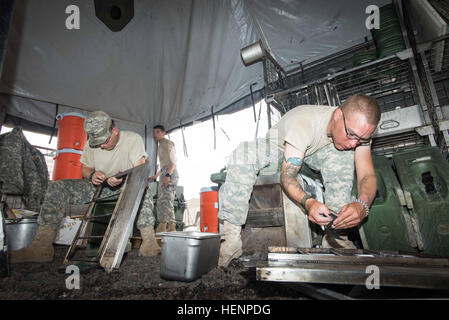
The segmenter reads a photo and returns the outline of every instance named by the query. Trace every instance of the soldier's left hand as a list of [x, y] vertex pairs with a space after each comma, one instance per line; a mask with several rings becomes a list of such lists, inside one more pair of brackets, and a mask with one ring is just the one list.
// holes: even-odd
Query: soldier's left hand
[[120, 179], [115, 178], [117, 177], [112, 177], [108, 178], [107, 182], [109, 186], [113, 187], [117, 186], [121, 184], [123, 180], [122, 178]]
[[366, 214], [363, 205], [357, 202], [353, 202], [342, 207], [342, 208], [334, 222], [332, 227], [336, 229], [348, 229], [357, 226], [364, 219]]
[[163, 187], [166, 187], [164, 188], [168, 187], [168, 186], [170, 182], [170, 177], [164, 177], [163, 182]]

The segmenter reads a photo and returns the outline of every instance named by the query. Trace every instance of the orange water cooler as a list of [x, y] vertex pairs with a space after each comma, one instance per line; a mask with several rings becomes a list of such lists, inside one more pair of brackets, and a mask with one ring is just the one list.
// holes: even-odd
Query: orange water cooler
[[201, 232], [219, 233], [218, 208], [218, 191], [213, 188], [202, 188], [200, 192], [200, 228]]
[[86, 142], [87, 138], [83, 125], [84, 124], [85, 116], [81, 114], [73, 112], [74, 113], [58, 114], [56, 118], [58, 121], [58, 138], [56, 155], [54, 159], [53, 178], [54, 181], [64, 179], [82, 179], [80, 158]]
[[56, 150], [56, 157], [54, 157], [53, 177], [53, 181], [65, 179], [82, 179], [82, 176], [80, 159], [82, 152], [81, 150], [71, 149]]

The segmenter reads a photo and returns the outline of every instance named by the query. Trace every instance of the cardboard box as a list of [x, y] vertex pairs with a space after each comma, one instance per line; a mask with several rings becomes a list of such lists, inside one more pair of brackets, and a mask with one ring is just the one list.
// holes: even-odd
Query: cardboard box
[[[67, 216], [62, 219], [62, 220], [58, 229], [56, 235], [54, 242], [55, 244], [66, 245], [71, 245], [76, 234], [82, 223], [81, 219], [74, 219]], [[82, 235], [86, 235], [86, 226], [81, 233]], [[82, 245], [83, 239], [78, 241], [77, 245]]]

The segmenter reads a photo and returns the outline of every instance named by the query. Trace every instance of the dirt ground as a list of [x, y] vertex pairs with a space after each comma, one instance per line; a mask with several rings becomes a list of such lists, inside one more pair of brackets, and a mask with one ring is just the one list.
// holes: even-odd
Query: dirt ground
[[[228, 268], [217, 267], [195, 281], [189, 282], [167, 280], [160, 278], [160, 255], [153, 257], [139, 257], [137, 248], [126, 254], [119, 269], [116, 269], [109, 274], [100, 267], [94, 268], [80, 275], [80, 289], [67, 289], [66, 282], [70, 279], [71, 273], [65, 273], [63, 262], [69, 246], [55, 246], [55, 257], [52, 263], [27, 263], [11, 264], [10, 277], [0, 279], [0, 300], [198, 300], [308, 300], [317, 296], [301, 293], [297, 286], [283, 284], [276, 282], [257, 281], [255, 268], [246, 266], [239, 260], [234, 260]], [[352, 298], [367, 299], [449, 299], [449, 290], [440, 291], [404, 288], [385, 288], [368, 291], [362, 287], [321, 285], [317, 287], [346, 295], [354, 289], [361, 292], [355, 292]]]
[[146, 258], [138, 256], [138, 249], [134, 249], [125, 256], [119, 269], [115, 270], [109, 274], [102, 269], [95, 269], [80, 276], [80, 289], [74, 289], [70, 290], [66, 288], [66, 279], [71, 275], [63, 273], [64, 270], [58, 270], [62, 265], [68, 246], [55, 246], [55, 259], [50, 263], [23, 263], [11, 265], [10, 277], [2, 280], [0, 284], [0, 300], [11, 299], [24, 299], [28, 300], [43, 299], [59, 300], [86, 299], [129, 299], [133, 300], [152, 299], [174, 300], [181, 299], [195, 300], [199, 299], [218, 300], [257, 300], [268, 299], [272, 300], [283, 299], [307, 299], [297, 291], [280, 284], [256, 281], [255, 268], [245, 268], [241, 262], [235, 261], [227, 268], [217, 267], [194, 282], [184, 282], [164, 280], [160, 276], [160, 256]]

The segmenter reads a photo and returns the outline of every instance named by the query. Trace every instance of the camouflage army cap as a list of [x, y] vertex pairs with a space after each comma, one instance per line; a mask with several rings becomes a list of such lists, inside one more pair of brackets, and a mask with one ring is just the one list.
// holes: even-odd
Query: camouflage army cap
[[101, 111], [95, 111], [88, 116], [84, 122], [84, 127], [85, 131], [88, 136], [89, 147], [95, 147], [101, 144], [106, 142], [109, 138], [110, 132], [109, 130], [112, 122], [111, 118], [105, 112]]

